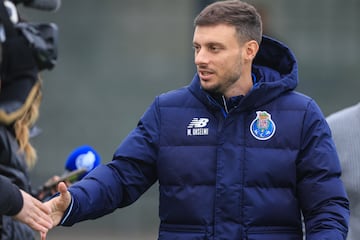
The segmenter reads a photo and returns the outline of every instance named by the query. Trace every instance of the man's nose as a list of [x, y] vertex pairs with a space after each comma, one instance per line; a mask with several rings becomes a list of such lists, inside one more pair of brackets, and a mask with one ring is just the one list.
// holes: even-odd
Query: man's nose
[[209, 56], [205, 49], [200, 49], [199, 51], [195, 53], [195, 58], [194, 60], [196, 65], [208, 64], [209, 62]]

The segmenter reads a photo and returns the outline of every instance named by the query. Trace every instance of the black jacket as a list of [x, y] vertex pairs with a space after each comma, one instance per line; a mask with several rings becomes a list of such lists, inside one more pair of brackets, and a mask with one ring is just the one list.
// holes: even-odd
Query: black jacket
[[[4, 176], [21, 189], [29, 193], [31, 192], [27, 166], [23, 155], [19, 154], [19, 146], [13, 132], [13, 124], [16, 119], [24, 114], [28, 105], [32, 103], [33, 95], [30, 99], [30, 93], [38, 79], [38, 68], [34, 59], [33, 50], [23, 35], [18, 32], [11, 24], [8, 19], [1, 15], [6, 35], [6, 40], [2, 45], [0, 72], [1, 89], [0, 94], [0, 157], [0, 175]], [[13, 219], [11, 216], [0, 215], [1, 233], [0, 240], [28, 240], [35, 239], [33, 230], [26, 225]]]
[[5, 177], [0, 175], [0, 189], [1, 193], [0, 202], [0, 215], [7, 215], [11, 216], [15, 215], [20, 212], [21, 209], [23, 205], [23, 199], [18, 187], [11, 183], [9, 179]]
[[[31, 192], [30, 182], [28, 172], [27, 166], [23, 155], [19, 154], [18, 151], [19, 147], [14, 135], [11, 127], [7, 127], [3, 125], [0, 125], [0, 175], [5, 177], [20, 188], [27, 192]], [[2, 227], [1, 234], [1, 240], [28, 240], [35, 239], [34, 232], [29, 226], [13, 219], [11, 216], [1, 215], [0, 219]]]

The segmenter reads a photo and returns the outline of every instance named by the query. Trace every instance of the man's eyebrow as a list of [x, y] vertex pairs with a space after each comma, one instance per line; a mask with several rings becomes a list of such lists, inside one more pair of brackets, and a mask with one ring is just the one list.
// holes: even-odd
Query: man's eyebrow
[[193, 45], [203, 45], [208, 46], [213, 45], [224, 46], [224, 45], [223, 43], [214, 41], [206, 42], [203, 44], [201, 44], [195, 41], [193, 41]]

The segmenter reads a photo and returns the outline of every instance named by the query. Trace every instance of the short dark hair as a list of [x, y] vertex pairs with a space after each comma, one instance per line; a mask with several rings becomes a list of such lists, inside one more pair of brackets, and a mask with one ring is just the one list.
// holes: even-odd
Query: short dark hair
[[255, 7], [245, 2], [238, 0], [226, 0], [224, 1], [218, 1], [211, 4], [204, 8], [197, 16], [194, 21], [194, 26], [208, 26], [222, 24], [227, 24], [235, 27], [240, 41], [245, 41], [256, 40], [260, 46], [262, 35], [262, 24], [261, 17]]

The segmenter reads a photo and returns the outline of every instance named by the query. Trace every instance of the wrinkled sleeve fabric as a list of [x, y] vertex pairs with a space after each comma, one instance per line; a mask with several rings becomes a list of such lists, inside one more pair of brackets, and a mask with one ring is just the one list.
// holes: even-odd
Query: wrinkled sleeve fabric
[[298, 183], [298, 194], [304, 217], [307, 240], [345, 240], [347, 235], [349, 218], [349, 202], [342, 182], [340, 178], [341, 174], [341, 168], [335, 146], [331, 136], [329, 127], [324, 117], [319, 108], [314, 101], [311, 101], [306, 111], [303, 126], [301, 140], [302, 144], [297, 165]]
[[11, 183], [11, 181], [5, 177], [0, 175], [0, 189], [1, 193], [0, 202], [0, 215], [7, 215], [11, 216], [15, 215], [21, 211], [23, 204], [23, 199], [20, 191], [17, 186]]
[[135, 129], [130, 132], [114, 153], [113, 160], [106, 164], [101, 165], [96, 168], [80, 181], [70, 187], [69, 190], [72, 196], [72, 203], [61, 222], [62, 226], [70, 226], [78, 222], [90, 219], [94, 219], [110, 213], [119, 208], [127, 206], [134, 202], [148, 189], [157, 181], [156, 161], [158, 149], [159, 116], [156, 105], [156, 101], [154, 101], [141, 118]]

